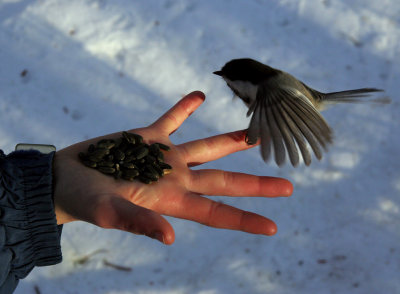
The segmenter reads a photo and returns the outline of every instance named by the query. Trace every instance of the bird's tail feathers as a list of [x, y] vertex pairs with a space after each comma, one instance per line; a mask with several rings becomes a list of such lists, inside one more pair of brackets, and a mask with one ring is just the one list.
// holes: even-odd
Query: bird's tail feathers
[[370, 97], [371, 97], [371, 93], [377, 92], [381, 92], [384, 90], [373, 88], [361, 88], [359, 89], [349, 90], [329, 93], [325, 94], [323, 100], [327, 103], [370, 103], [370, 102], [383, 104], [387, 104], [391, 103], [391, 99], [388, 97], [382, 97], [370, 99], [364, 99]]

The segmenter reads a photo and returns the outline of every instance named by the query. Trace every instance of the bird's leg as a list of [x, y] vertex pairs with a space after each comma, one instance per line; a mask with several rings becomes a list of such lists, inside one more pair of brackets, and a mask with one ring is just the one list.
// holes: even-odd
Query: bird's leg
[[257, 137], [256, 141], [249, 140], [251, 139], [248, 137], [248, 134], [249, 130], [247, 130], [247, 132], [245, 136], [245, 141], [248, 145], [252, 145], [256, 144], [258, 138]]

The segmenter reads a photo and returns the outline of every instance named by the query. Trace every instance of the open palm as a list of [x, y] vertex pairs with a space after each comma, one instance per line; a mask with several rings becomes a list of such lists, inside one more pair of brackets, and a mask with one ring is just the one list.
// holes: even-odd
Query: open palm
[[161, 214], [198, 222], [213, 227], [244, 231], [250, 233], [272, 235], [276, 233], [276, 224], [267, 218], [212, 200], [201, 195], [277, 197], [291, 195], [293, 187], [291, 183], [285, 179], [214, 170], [192, 170], [190, 167], [214, 160], [235, 152], [253, 147], [244, 143], [245, 131], [238, 131], [176, 145], [172, 144], [169, 137], [183, 122], [205, 99], [204, 94], [200, 92], [192, 92], [183, 98], [166, 113], [150, 126], [129, 131], [142, 135], [146, 143], [160, 142], [170, 146], [171, 150], [164, 153], [166, 162], [173, 167], [172, 172], [159, 180], [159, 182], [147, 185], [137, 181], [132, 182], [120, 180], [104, 175], [93, 169], [88, 168], [79, 161], [77, 154], [87, 149], [88, 145], [104, 138], [120, 138], [120, 133], [111, 134], [75, 144], [57, 152], [54, 161], [54, 172], [55, 178], [54, 197], [57, 221], [61, 224], [76, 220], [83, 220], [105, 228], [114, 228], [138, 234], [143, 234], [156, 239], [166, 244], [172, 244], [175, 238], [173, 228]]

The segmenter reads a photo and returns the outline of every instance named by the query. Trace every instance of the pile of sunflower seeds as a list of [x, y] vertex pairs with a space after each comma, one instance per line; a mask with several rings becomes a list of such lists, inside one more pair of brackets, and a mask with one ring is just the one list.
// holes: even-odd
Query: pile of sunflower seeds
[[143, 142], [143, 138], [138, 134], [123, 132], [121, 138], [115, 139], [104, 139], [99, 141], [96, 145], [92, 144], [89, 147], [87, 153], [80, 152], [79, 157], [83, 164], [91, 168], [93, 168], [105, 174], [113, 176], [117, 179], [121, 178], [128, 181], [139, 180], [144, 183], [149, 184], [157, 181], [166, 174], [170, 173], [172, 168], [170, 165], [164, 162], [164, 155], [162, 150], [167, 151], [171, 148], [163, 143], [154, 143], [149, 145]]

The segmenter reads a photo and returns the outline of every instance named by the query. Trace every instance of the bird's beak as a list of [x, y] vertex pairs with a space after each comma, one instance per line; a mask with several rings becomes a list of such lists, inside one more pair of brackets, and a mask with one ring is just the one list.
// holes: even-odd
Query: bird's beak
[[223, 72], [221, 71], [216, 71], [212, 73], [220, 76], [224, 75], [223, 74]]

